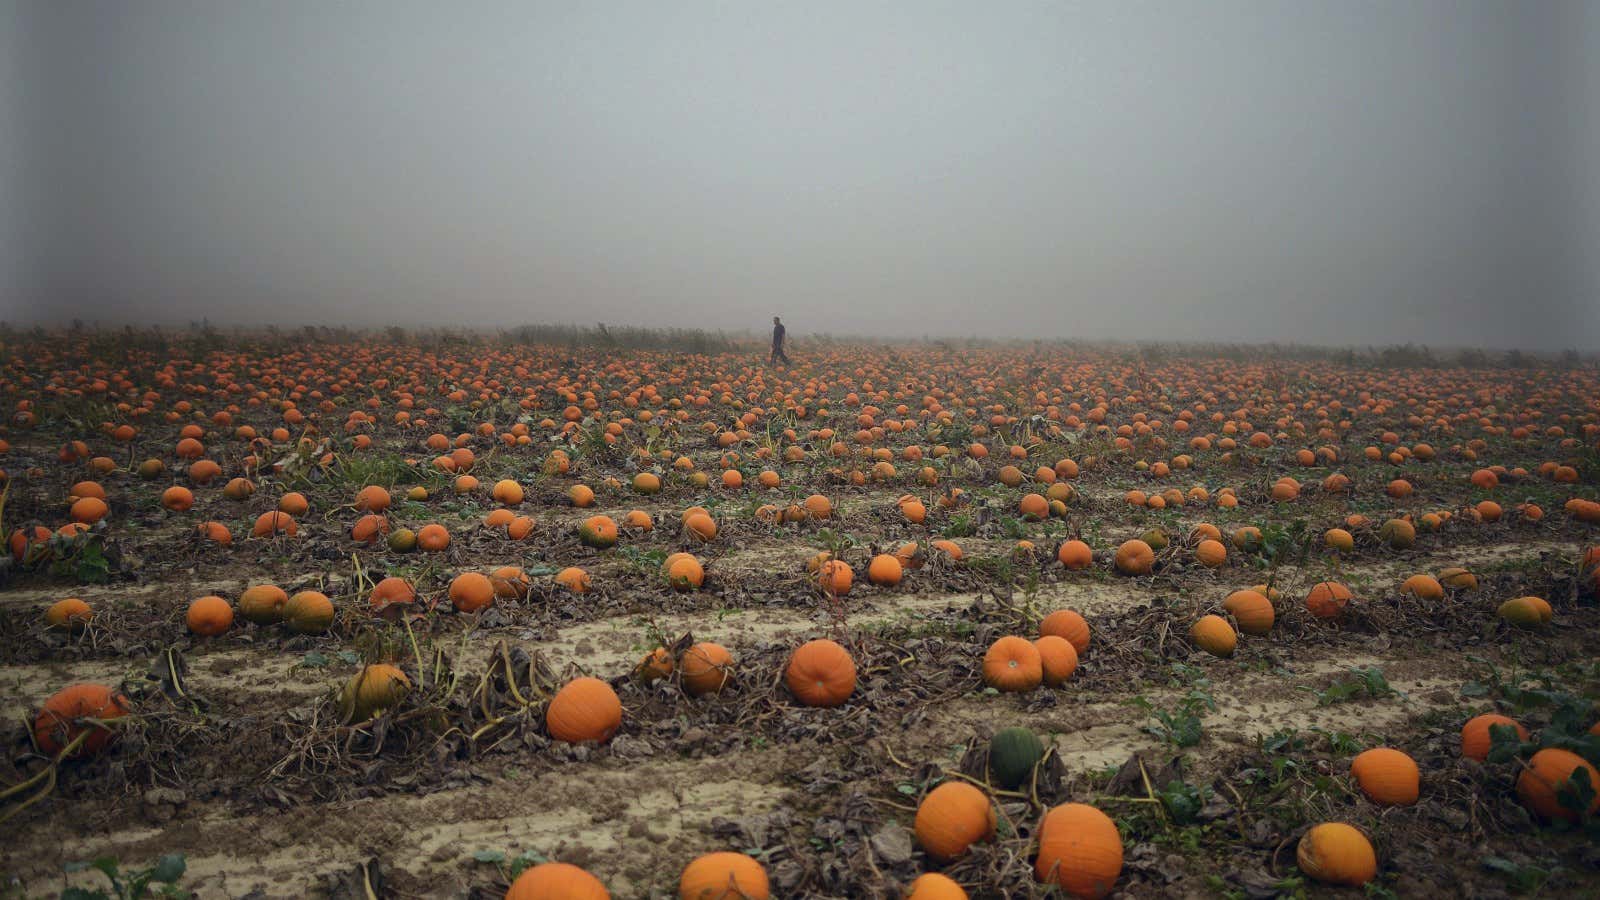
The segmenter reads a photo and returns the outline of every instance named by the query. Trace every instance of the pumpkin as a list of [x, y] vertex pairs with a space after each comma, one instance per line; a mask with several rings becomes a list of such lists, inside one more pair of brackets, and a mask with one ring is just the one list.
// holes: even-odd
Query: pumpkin
[[1060, 609], [1049, 614], [1041, 621], [1039, 629], [1041, 636], [1054, 635], [1066, 639], [1080, 656], [1087, 652], [1090, 642], [1090, 628], [1085, 619], [1078, 613], [1069, 609]]
[[451, 536], [448, 530], [442, 524], [432, 523], [424, 526], [416, 532], [416, 546], [426, 552], [441, 552], [449, 547]]
[[81, 721], [87, 719], [110, 721], [129, 715], [130, 707], [127, 698], [104, 685], [93, 683], [76, 683], [61, 689], [46, 700], [35, 719], [33, 729], [34, 740], [42, 753], [51, 756], [59, 754], [81, 735], [88, 734], [68, 758], [81, 758], [98, 753], [106, 747], [115, 733], [104, 725]]
[[665, 564], [667, 568], [666, 579], [670, 587], [679, 591], [690, 591], [698, 589], [703, 585], [705, 576], [704, 568], [700, 561], [690, 553], [677, 554]]
[[562, 569], [554, 577], [555, 584], [575, 594], [583, 594], [589, 592], [592, 588], [592, 580], [588, 573], [580, 567], [573, 566]]
[[368, 664], [347, 681], [340, 695], [339, 701], [344, 720], [349, 723], [369, 720], [401, 702], [411, 689], [411, 682], [404, 672], [393, 664]]
[[1501, 619], [1513, 625], [1521, 627], [1537, 627], [1549, 623], [1554, 613], [1548, 603], [1541, 598], [1530, 596], [1526, 596], [1505, 601], [1498, 609], [1498, 614]]
[[721, 691], [730, 678], [734, 661], [730, 652], [718, 643], [702, 642], [694, 645], [683, 653], [678, 664], [685, 690], [693, 697]]
[[274, 510], [261, 514], [255, 521], [252, 527], [252, 537], [274, 537], [280, 535], [291, 537], [297, 536], [298, 526], [294, 519], [286, 513]]
[[546, 710], [546, 727], [553, 739], [575, 743], [590, 741], [607, 742], [620, 727], [622, 716], [621, 701], [609, 684], [596, 678], [580, 676], [564, 685], [551, 700]]
[[914, 821], [914, 832], [918, 843], [930, 857], [940, 861], [949, 861], [964, 855], [972, 844], [989, 840], [994, 836], [997, 823], [995, 810], [987, 794], [970, 784], [962, 781], [946, 781], [932, 789], [919, 804]]
[[1035, 876], [1040, 883], [1057, 885], [1070, 895], [1080, 898], [1101, 898], [1111, 893], [1120, 875], [1123, 864], [1123, 845], [1115, 823], [1096, 807], [1080, 803], [1068, 803], [1051, 808], [1045, 813], [1038, 828], [1039, 849], [1035, 864]]
[[1064, 638], [1054, 635], [1045, 635], [1035, 640], [1034, 645], [1039, 655], [1041, 663], [1042, 681], [1046, 686], [1057, 687], [1070, 679], [1078, 664], [1078, 657], [1074, 646]]
[[1354, 537], [1347, 531], [1340, 528], [1331, 528], [1324, 533], [1324, 543], [1329, 548], [1342, 553], [1349, 553], [1354, 551]]
[[384, 516], [376, 514], [367, 514], [358, 519], [351, 529], [351, 536], [353, 540], [362, 543], [375, 543], [389, 531], [389, 522]]
[[295, 632], [303, 634], [319, 634], [325, 632], [332, 624], [335, 614], [334, 607], [330, 599], [325, 594], [315, 591], [301, 591], [289, 598], [283, 608], [283, 619]]
[[79, 598], [66, 598], [53, 603], [46, 611], [44, 616], [47, 627], [57, 630], [78, 631], [92, 619], [92, 610], [88, 603]]
[[415, 591], [411, 584], [403, 579], [395, 576], [388, 576], [377, 582], [369, 596], [369, 605], [374, 613], [382, 613], [392, 606], [403, 607], [411, 605], [415, 600]]
[[1196, 548], [1195, 553], [1196, 560], [1208, 568], [1216, 568], [1226, 563], [1227, 553], [1226, 547], [1218, 540], [1207, 539], [1200, 542]]
[[382, 513], [391, 505], [391, 497], [388, 491], [380, 486], [372, 485], [363, 488], [357, 492], [354, 503], [356, 510], [371, 513]]
[[996, 732], [989, 742], [989, 768], [993, 781], [1002, 788], [1012, 790], [1029, 780], [1035, 767], [1044, 754], [1044, 748], [1039, 738], [1031, 729], [1019, 727], [1009, 727]]
[[1417, 574], [1409, 577], [1401, 584], [1400, 594], [1424, 600], [1438, 600], [1444, 597], [1444, 587], [1437, 579], [1425, 574]]
[[902, 577], [902, 567], [899, 560], [891, 554], [878, 554], [872, 558], [869, 564], [867, 573], [869, 582], [875, 585], [890, 587], [898, 585]]
[[[1516, 788], [1518, 797], [1527, 808], [1546, 820], [1577, 821], [1580, 811], [1563, 802], [1563, 796], [1575, 791], [1576, 781], [1586, 777], [1590, 790], [1590, 799], [1582, 811], [1583, 815], [1593, 815], [1600, 807], [1600, 771], [1577, 754], [1564, 749], [1546, 748], [1535, 753], [1517, 779]], [[1571, 796], [1569, 802], [1575, 801], [1577, 797]]]
[[269, 584], [251, 586], [241, 594], [238, 604], [238, 611], [246, 620], [260, 626], [272, 625], [282, 620], [284, 607], [288, 600], [287, 594], [279, 587]]
[[785, 671], [786, 684], [795, 697], [807, 706], [832, 707], [841, 705], [847, 701], [855, 689], [857, 676], [854, 660], [846, 649], [832, 640], [820, 639], [807, 642], [793, 652]]
[[1314, 585], [1307, 594], [1305, 604], [1309, 612], [1319, 618], [1330, 619], [1339, 617], [1353, 596], [1349, 589], [1340, 582], [1326, 581]]
[[451, 582], [448, 589], [448, 596], [455, 608], [459, 611], [469, 613], [481, 610], [492, 604], [496, 594], [494, 584], [489, 577], [477, 572], [467, 572], [456, 576]]
[[1149, 574], [1154, 564], [1154, 551], [1148, 543], [1141, 539], [1134, 539], [1122, 543], [1115, 552], [1114, 563], [1116, 570], [1122, 574], [1135, 576]]
[[511, 885], [505, 896], [505, 900], [609, 900], [610, 894], [598, 878], [578, 866], [559, 862], [546, 862], [524, 870]]
[[494, 570], [490, 575], [490, 579], [495, 597], [502, 599], [522, 599], [526, 597], [531, 587], [531, 581], [528, 576], [520, 567], [504, 566]]
[[669, 651], [663, 647], [657, 647], [644, 656], [634, 670], [634, 677], [647, 684], [663, 678], [670, 677], [675, 670], [675, 663]]
[[662, 484], [659, 476], [650, 472], [640, 472], [632, 479], [632, 489], [638, 493], [646, 495], [652, 495], [659, 492]]
[[387, 544], [390, 550], [403, 553], [410, 552], [416, 548], [418, 541], [417, 534], [410, 529], [402, 527], [391, 531], [387, 540]]
[[580, 525], [578, 531], [579, 539], [584, 545], [597, 549], [606, 549], [615, 545], [619, 535], [618, 526], [609, 516], [596, 515], [586, 518]]
[[903, 895], [902, 900], [967, 900], [968, 894], [959, 884], [948, 877], [938, 873], [924, 873], [912, 882]]
[[1401, 519], [1388, 519], [1379, 529], [1379, 537], [1387, 543], [1392, 549], [1402, 549], [1409, 548], [1415, 541], [1415, 528], [1411, 523]]
[[504, 479], [496, 482], [491, 491], [492, 498], [497, 502], [507, 506], [514, 506], [523, 502], [525, 495], [523, 487], [513, 479]]
[[1019, 502], [1019, 512], [1026, 521], [1041, 521], [1049, 516], [1049, 503], [1045, 497], [1036, 493], [1030, 493], [1023, 496]]
[[[1170, 539], [1165, 531], [1159, 527], [1148, 530], [1141, 535], [1141, 539], [1155, 551], [1165, 550], [1170, 544]], [[1152, 502], [1162, 499], [1158, 497], [1151, 497]]]
[[1376, 855], [1370, 842], [1361, 831], [1350, 825], [1338, 821], [1316, 824], [1302, 836], [1297, 846], [1296, 861], [1301, 870], [1310, 878], [1329, 884], [1357, 887], [1364, 885], [1375, 877], [1377, 868]]
[[1417, 764], [1409, 755], [1391, 748], [1374, 748], [1357, 755], [1351, 763], [1351, 773], [1368, 798], [1379, 805], [1412, 805], [1418, 800], [1420, 787], [1420, 776]]
[[1493, 735], [1491, 730], [1496, 726], [1511, 728], [1515, 731], [1517, 740], [1524, 742], [1529, 738], [1529, 731], [1519, 723], [1507, 716], [1495, 714], [1482, 714], [1466, 721], [1461, 730], [1461, 752], [1464, 757], [1484, 762], [1493, 746]]
[[851, 567], [841, 560], [831, 559], [821, 563], [817, 571], [817, 583], [823, 592], [830, 595], [842, 597], [848, 593], [853, 582], [853, 573]]
[[1223, 608], [1234, 617], [1243, 633], [1254, 636], [1263, 636], [1269, 634], [1275, 621], [1275, 614], [1273, 606], [1266, 596], [1254, 590], [1239, 590], [1228, 595], [1223, 604]]
[[704, 855], [691, 862], [681, 873], [679, 884], [679, 900], [768, 900], [770, 889], [768, 877], [764, 868], [757, 860], [745, 854], [732, 852], [717, 852]]
[[716, 521], [707, 513], [698, 513], [687, 518], [683, 523], [685, 531], [701, 542], [708, 542], [714, 539], [719, 531]]
[[1204, 616], [1192, 625], [1190, 631], [1190, 638], [1200, 648], [1216, 656], [1225, 658], [1234, 655], [1237, 643], [1237, 637], [1229, 623], [1221, 617], [1213, 614]]
[[72, 503], [69, 510], [69, 514], [72, 520], [81, 524], [90, 525], [103, 519], [109, 512], [109, 507], [104, 499], [93, 497], [83, 497]]
[[1003, 692], [1024, 692], [1033, 690], [1040, 685], [1043, 675], [1042, 661], [1039, 652], [1032, 643], [1023, 638], [1015, 636], [1004, 636], [993, 642], [986, 652], [982, 662], [982, 673], [985, 684]]
[[1057, 553], [1058, 560], [1067, 570], [1081, 570], [1090, 567], [1093, 563], [1093, 551], [1087, 543], [1081, 540], [1074, 539], [1063, 542]]
[[215, 636], [223, 634], [231, 628], [234, 620], [234, 612], [232, 606], [223, 598], [211, 595], [198, 598], [191, 602], [186, 612], [185, 619], [188, 629], [195, 634], [203, 636]]
[[1245, 526], [1235, 530], [1231, 536], [1231, 540], [1237, 550], [1243, 553], [1258, 553], [1262, 548], [1262, 532], [1257, 526]]

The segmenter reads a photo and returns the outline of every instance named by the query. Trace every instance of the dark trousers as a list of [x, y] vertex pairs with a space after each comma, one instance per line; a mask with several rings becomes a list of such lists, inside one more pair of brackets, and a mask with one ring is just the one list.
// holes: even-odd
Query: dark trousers
[[774, 365], [781, 363], [785, 365], [790, 364], [790, 360], [785, 353], [781, 345], [773, 345], [769, 364]]

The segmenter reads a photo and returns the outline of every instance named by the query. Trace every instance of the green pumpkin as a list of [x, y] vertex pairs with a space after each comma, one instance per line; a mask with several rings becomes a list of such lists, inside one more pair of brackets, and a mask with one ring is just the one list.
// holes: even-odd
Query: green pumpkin
[[1170, 542], [1168, 536], [1162, 528], [1153, 528], [1144, 533], [1140, 538], [1155, 551], [1159, 552], [1167, 548]]
[[1015, 789], [1029, 779], [1035, 766], [1043, 756], [1044, 749], [1040, 740], [1030, 729], [1018, 727], [1001, 729], [991, 739], [989, 753], [989, 765], [995, 784], [1004, 789]]

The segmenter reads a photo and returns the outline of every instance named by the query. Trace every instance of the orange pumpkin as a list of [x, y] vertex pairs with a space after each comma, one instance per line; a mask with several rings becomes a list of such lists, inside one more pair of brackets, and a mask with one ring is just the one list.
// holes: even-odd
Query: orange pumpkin
[[282, 620], [284, 607], [288, 600], [288, 595], [280, 588], [274, 585], [264, 584], [250, 587], [241, 594], [238, 604], [239, 614], [254, 624], [264, 626], [274, 624]]
[[1357, 829], [1345, 823], [1330, 822], [1315, 825], [1302, 836], [1296, 850], [1297, 864], [1305, 874], [1315, 880], [1330, 884], [1357, 887], [1365, 884], [1375, 878], [1377, 867], [1376, 855], [1369, 840]]
[[1272, 603], [1262, 593], [1252, 590], [1241, 590], [1230, 593], [1222, 605], [1226, 611], [1233, 615], [1243, 633], [1255, 636], [1263, 636], [1269, 634], [1275, 621], [1275, 613]]
[[1078, 613], [1069, 609], [1060, 609], [1049, 614], [1041, 621], [1039, 629], [1041, 636], [1054, 635], [1066, 639], [1080, 656], [1086, 653], [1090, 643], [1090, 628], [1085, 619]]
[[489, 577], [477, 572], [467, 572], [456, 576], [449, 585], [448, 596], [455, 608], [461, 612], [472, 613], [485, 608], [493, 603], [496, 593], [494, 584]]
[[681, 873], [679, 885], [679, 900], [769, 900], [770, 888], [768, 877], [764, 868], [759, 862], [746, 854], [730, 852], [718, 852], [704, 855], [691, 862]]
[[792, 654], [785, 671], [786, 684], [795, 697], [807, 706], [836, 707], [846, 702], [856, 687], [857, 674], [854, 660], [845, 648], [832, 640], [819, 639], [806, 642]]
[[1078, 664], [1078, 656], [1073, 644], [1064, 638], [1056, 635], [1045, 635], [1033, 641], [1040, 658], [1043, 684], [1050, 687], [1057, 687], [1070, 679]]
[[607, 742], [621, 726], [622, 710], [620, 700], [609, 684], [593, 677], [580, 677], [569, 682], [559, 690], [546, 709], [546, 727], [552, 737], [558, 740], [576, 743], [590, 741]]
[[1024, 638], [1013, 636], [1004, 636], [993, 642], [985, 654], [982, 664], [983, 681], [989, 686], [1004, 692], [1025, 692], [1039, 687], [1043, 677], [1042, 660], [1036, 647]]
[[290, 597], [283, 607], [283, 618], [293, 631], [303, 634], [319, 634], [325, 632], [331, 625], [335, 616], [335, 610], [331, 600], [325, 594], [315, 591], [301, 591]]
[[817, 583], [823, 592], [835, 596], [845, 596], [850, 590], [853, 580], [853, 573], [851, 567], [841, 560], [831, 559], [821, 563], [817, 571]]
[[1305, 604], [1309, 612], [1319, 618], [1330, 619], [1339, 617], [1353, 596], [1349, 589], [1340, 582], [1326, 581], [1314, 585], [1306, 596]]
[[1067, 803], [1050, 809], [1044, 814], [1038, 829], [1039, 850], [1035, 865], [1035, 875], [1038, 882], [1056, 885], [1072, 896], [1080, 898], [1102, 898], [1113, 890], [1123, 866], [1123, 846], [1115, 823], [1097, 808], [1082, 803]]
[[1355, 757], [1351, 765], [1351, 773], [1370, 800], [1381, 805], [1411, 805], [1417, 801], [1420, 789], [1420, 773], [1414, 760], [1403, 752], [1390, 748], [1373, 748]]
[[1195, 551], [1196, 560], [1208, 568], [1216, 568], [1226, 563], [1227, 553], [1226, 547], [1218, 540], [1207, 539], [1200, 542]]
[[1501, 726], [1513, 728], [1519, 741], [1528, 741], [1529, 731], [1519, 723], [1507, 716], [1495, 714], [1482, 714], [1466, 721], [1461, 730], [1461, 752], [1464, 757], [1482, 762], [1486, 760], [1493, 743], [1491, 729], [1496, 726]]
[[914, 832], [919, 845], [935, 860], [948, 861], [964, 855], [972, 844], [989, 840], [994, 836], [997, 823], [995, 810], [987, 794], [970, 784], [962, 781], [945, 781], [929, 792], [918, 806], [914, 821]]
[[98, 753], [106, 747], [114, 736], [113, 731], [103, 725], [82, 721], [88, 719], [109, 721], [129, 715], [130, 707], [127, 698], [104, 685], [93, 683], [78, 683], [63, 688], [45, 701], [34, 721], [33, 735], [40, 752], [50, 756], [59, 754], [81, 735], [88, 734], [68, 758], [81, 758]]
[[1148, 543], [1140, 539], [1133, 539], [1120, 544], [1115, 553], [1114, 562], [1116, 570], [1121, 574], [1134, 576], [1150, 574], [1154, 563], [1154, 552]]
[[1081, 540], [1074, 539], [1063, 542], [1058, 551], [1057, 556], [1058, 560], [1067, 570], [1081, 570], [1090, 567], [1093, 563], [1093, 552], [1089, 545]]
[[54, 603], [47, 609], [44, 617], [47, 627], [57, 630], [78, 631], [92, 619], [92, 610], [88, 603], [79, 598], [65, 598]]
[[1590, 799], [1582, 813], [1592, 816], [1600, 807], [1600, 771], [1577, 754], [1564, 749], [1546, 748], [1535, 753], [1517, 779], [1516, 790], [1519, 798], [1528, 809], [1546, 820], [1577, 821], [1580, 812], [1561, 803], [1561, 795], [1570, 782], [1586, 777], [1591, 790]]
[[1197, 646], [1213, 655], [1224, 658], [1232, 656], [1236, 649], [1237, 637], [1229, 623], [1218, 615], [1206, 615], [1191, 625], [1190, 638]]
[[234, 620], [234, 612], [232, 606], [223, 598], [212, 595], [196, 598], [187, 609], [185, 619], [188, 629], [195, 634], [203, 636], [215, 636], [223, 634], [231, 628]]
[[935, 873], [925, 873], [914, 880], [904, 893], [902, 900], [968, 900], [968, 894], [959, 884], [943, 874]]
[[730, 652], [723, 646], [710, 642], [702, 642], [694, 645], [684, 652], [678, 664], [685, 690], [693, 697], [721, 691], [731, 677], [734, 660]]
[[609, 900], [610, 894], [598, 878], [578, 866], [559, 862], [546, 862], [524, 870], [511, 885], [505, 896], [505, 900]]

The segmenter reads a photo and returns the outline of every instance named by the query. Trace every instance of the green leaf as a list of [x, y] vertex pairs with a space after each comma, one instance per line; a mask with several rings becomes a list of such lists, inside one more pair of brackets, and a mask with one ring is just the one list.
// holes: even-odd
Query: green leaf
[[479, 862], [497, 864], [505, 861], [506, 857], [502, 851], [492, 850], [481, 850], [473, 853], [473, 859]]

